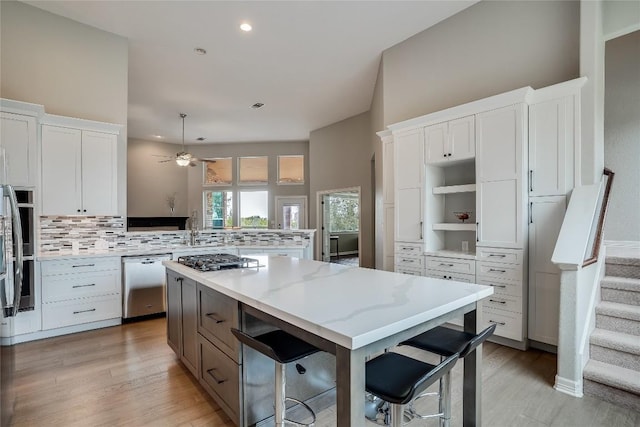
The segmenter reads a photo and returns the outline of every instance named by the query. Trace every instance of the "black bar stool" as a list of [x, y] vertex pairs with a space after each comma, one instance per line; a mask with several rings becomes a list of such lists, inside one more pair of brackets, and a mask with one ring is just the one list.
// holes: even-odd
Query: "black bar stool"
[[[477, 335], [468, 332], [460, 331], [440, 326], [432, 329], [399, 344], [401, 346], [405, 345], [434, 353], [441, 356], [441, 360], [454, 354], [459, 354], [459, 358], [463, 358], [485, 341], [493, 334], [496, 328], [496, 324], [492, 324]], [[450, 396], [451, 392], [451, 376], [449, 371], [442, 378], [440, 382], [440, 412], [444, 414], [441, 418], [441, 427], [449, 427], [450, 423], [450, 406], [443, 402], [443, 396]], [[432, 417], [430, 415], [420, 415], [411, 406], [409, 409], [411, 417], [426, 418]], [[426, 393], [417, 397], [417, 399], [426, 395]]]
[[[285, 421], [298, 426], [313, 426], [316, 420], [315, 413], [308, 405], [301, 401], [290, 397], [286, 397], [286, 364], [293, 362], [320, 351], [318, 348], [281, 330], [276, 330], [253, 337], [235, 328], [231, 328], [231, 331], [240, 342], [250, 347], [275, 361], [275, 424], [277, 427], [284, 426]], [[286, 400], [292, 401], [303, 406], [310, 414], [312, 418], [312, 422], [308, 424], [300, 423], [292, 420], [286, 419]]]
[[[366, 363], [366, 391], [389, 403], [390, 409], [390, 415], [389, 424], [393, 427], [401, 427], [403, 423], [404, 405], [412, 401], [417, 394], [423, 391], [448, 373], [455, 364], [459, 356], [458, 354], [453, 354], [436, 366], [393, 352], [387, 352], [371, 360]], [[440, 396], [444, 399], [450, 404], [450, 396]]]

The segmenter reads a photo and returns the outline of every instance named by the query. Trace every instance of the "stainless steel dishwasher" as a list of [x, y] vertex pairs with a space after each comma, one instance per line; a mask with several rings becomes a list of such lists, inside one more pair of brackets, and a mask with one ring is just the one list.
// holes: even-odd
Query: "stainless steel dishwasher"
[[127, 319], [130, 318], [165, 312], [165, 295], [166, 277], [165, 268], [162, 264], [162, 261], [171, 260], [171, 254], [162, 254], [164, 255], [122, 257], [123, 285], [123, 318]]

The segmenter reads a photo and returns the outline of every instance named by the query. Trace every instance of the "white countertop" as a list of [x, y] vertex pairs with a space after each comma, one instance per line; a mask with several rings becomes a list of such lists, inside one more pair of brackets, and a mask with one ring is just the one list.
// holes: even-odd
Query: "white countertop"
[[135, 256], [154, 255], [171, 253], [180, 254], [186, 254], [205, 253], [212, 250], [218, 251], [228, 250], [235, 251], [238, 249], [268, 249], [272, 250], [283, 249], [306, 249], [308, 246], [296, 245], [237, 245], [231, 246], [209, 245], [167, 245], [165, 246], [150, 246], [138, 248], [97, 249], [83, 250], [75, 254], [70, 251], [55, 252], [38, 254], [36, 258], [41, 261], [52, 260], [78, 259], [87, 258], [117, 256], [115, 257], [128, 256]]
[[167, 268], [246, 304], [349, 349], [356, 349], [485, 298], [493, 293], [493, 287], [389, 272], [288, 257], [271, 257], [259, 257], [261, 267], [211, 272], [199, 272], [172, 261], [162, 262]]

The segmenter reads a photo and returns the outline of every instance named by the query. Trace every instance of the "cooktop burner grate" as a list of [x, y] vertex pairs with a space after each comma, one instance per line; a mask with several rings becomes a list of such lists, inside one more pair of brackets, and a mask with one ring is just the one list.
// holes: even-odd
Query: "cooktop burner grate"
[[179, 257], [177, 261], [181, 264], [202, 272], [210, 271], [214, 271], [226, 269], [245, 268], [258, 267], [259, 262], [255, 259], [237, 256], [230, 254], [206, 254], [202, 255], [197, 255], [183, 256]]

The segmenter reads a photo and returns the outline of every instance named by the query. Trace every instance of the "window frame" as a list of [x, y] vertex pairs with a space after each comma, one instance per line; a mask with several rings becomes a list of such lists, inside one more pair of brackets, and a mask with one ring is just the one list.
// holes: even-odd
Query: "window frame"
[[[277, 162], [277, 170], [276, 185], [305, 185], [305, 163], [304, 154], [292, 154], [290, 155], [278, 155], [276, 160]], [[284, 181], [281, 180], [280, 173], [281, 168], [280, 161], [281, 158], [301, 158], [302, 162], [302, 180], [294, 182]]]
[[[202, 161], [202, 183], [203, 187], [229, 187], [233, 186], [234, 175], [233, 166], [233, 157], [221, 157], [217, 158], [211, 158], [203, 159], [206, 161]], [[230, 176], [230, 182], [214, 183], [209, 183], [205, 180], [207, 180], [207, 173], [209, 161], [219, 161], [222, 160], [229, 160], [229, 165], [231, 169]]]
[[[264, 229], [269, 229], [270, 220], [269, 216], [270, 200], [270, 191], [267, 189], [257, 188], [252, 189], [244, 189], [236, 191], [237, 195], [237, 225], [241, 228]], [[266, 227], [245, 227], [242, 222], [242, 194], [245, 193], [258, 193], [258, 192], [266, 194]]]

